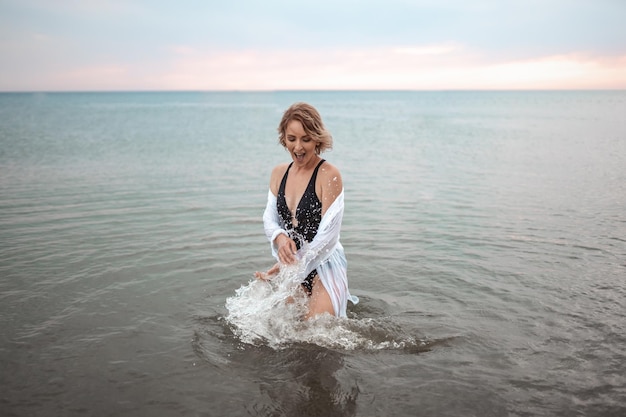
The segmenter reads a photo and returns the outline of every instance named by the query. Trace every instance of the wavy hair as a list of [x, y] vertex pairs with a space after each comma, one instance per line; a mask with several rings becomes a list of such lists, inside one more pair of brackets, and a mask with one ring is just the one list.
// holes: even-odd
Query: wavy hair
[[316, 144], [315, 152], [319, 155], [321, 153], [332, 148], [333, 139], [329, 131], [325, 128], [319, 113], [312, 105], [301, 102], [293, 104], [285, 111], [278, 127], [279, 139], [279, 143], [286, 148], [286, 130], [289, 123], [293, 120], [299, 121], [302, 125], [305, 132]]

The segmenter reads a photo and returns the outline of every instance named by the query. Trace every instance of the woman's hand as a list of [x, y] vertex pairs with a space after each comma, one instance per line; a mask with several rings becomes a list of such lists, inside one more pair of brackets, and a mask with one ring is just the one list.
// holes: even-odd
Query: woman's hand
[[275, 242], [278, 248], [278, 256], [281, 263], [286, 264], [292, 264], [297, 262], [296, 254], [297, 252], [297, 248], [295, 242], [290, 238], [283, 234], [281, 234], [276, 237]]
[[278, 263], [275, 264], [275, 265], [266, 272], [262, 272], [256, 271], [254, 275], [258, 279], [266, 281], [270, 280], [272, 276], [273, 276], [278, 273], [280, 268]]

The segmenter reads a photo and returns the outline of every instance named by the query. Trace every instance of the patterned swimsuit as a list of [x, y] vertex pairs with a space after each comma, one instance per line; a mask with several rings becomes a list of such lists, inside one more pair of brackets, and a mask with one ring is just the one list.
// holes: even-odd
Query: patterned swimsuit
[[[326, 161], [322, 159], [316, 167], [313, 173], [305, 191], [296, 209], [295, 218], [297, 221], [297, 226], [293, 226], [292, 216], [285, 199], [285, 187], [289, 171], [293, 163], [290, 164], [282, 179], [277, 197], [277, 209], [283, 224], [283, 228], [296, 243], [297, 249], [301, 248], [303, 242], [311, 242], [316, 235], [322, 218], [322, 205], [315, 191], [316, 179], [319, 167]], [[317, 271], [313, 270], [305, 279], [302, 284], [309, 294], [312, 292], [313, 278], [317, 275]]]

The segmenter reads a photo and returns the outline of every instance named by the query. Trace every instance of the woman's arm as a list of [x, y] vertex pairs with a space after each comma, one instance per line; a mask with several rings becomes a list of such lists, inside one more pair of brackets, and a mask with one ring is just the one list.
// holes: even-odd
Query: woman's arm
[[254, 275], [257, 279], [266, 280], [266, 281], [271, 279], [273, 275], [277, 274], [280, 270], [279, 263], [277, 263], [267, 271], [266, 272], [262, 272], [256, 271]]
[[340, 232], [344, 209], [344, 193], [343, 188], [338, 188], [339, 186], [343, 187], [341, 176], [338, 170], [329, 164], [329, 167], [324, 171], [322, 175], [317, 174], [320, 179], [322, 208], [322, 218], [316, 235], [313, 240], [302, 248], [299, 252], [300, 257], [303, 261], [300, 266], [299, 275], [306, 276], [315, 269], [330, 256], [339, 242]]
[[318, 175], [318, 180], [316, 184], [316, 191], [320, 197], [320, 200], [322, 204], [322, 216], [323, 216], [336, 199], [343, 191], [343, 184], [340, 172], [335, 166], [327, 162], [325, 162], [320, 168]]
[[289, 237], [287, 233], [282, 227], [276, 204], [276, 197], [271, 190], [268, 193], [268, 202], [263, 217], [265, 234], [271, 245], [272, 255], [282, 263], [287, 264], [295, 263], [297, 260], [295, 256], [297, 248], [295, 242]]
[[268, 192], [268, 199], [263, 218], [265, 233], [271, 244], [272, 255], [278, 260], [285, 264], [295, 263], [297, 260], [295, 256], [297, 248], [295, 242], [291, 239], [283, 228], [277, 208], [277, 196], [281, 180], [288, 168], [288, 164], [282, 164], [275, 167], [272, 172], [270, 180], [270, 189]]
[[335, 247], [338, 243], [343, 215], [344, 205], [344, 199], [342, 178], [338, 169], [329, 163], [324, 163], [320, 168], [318, 175], [318, 180], [316, 186], [316, 191], [322, 203], [322, 218], [316, 235], [313, 240], [302, 248], [299, 252], [299, 257], [303, 260], [299, 272], [303, 277], [306, 276], [330, 256]]

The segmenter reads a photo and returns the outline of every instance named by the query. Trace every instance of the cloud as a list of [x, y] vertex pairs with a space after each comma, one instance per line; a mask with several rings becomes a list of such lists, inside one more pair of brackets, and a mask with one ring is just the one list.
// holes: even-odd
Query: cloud
[[[174, 45], [167, 47], [157, 65], [153, 62], [106, 59], [101, 62], [56, 62], [53, 55], [63, 48], [58, 39], [32, 34], [30, 47], [46, 59], [39, 62], [21, 63], [13, 68], [13, 77], [1, 77], [0, 90], [210, 90], [226, 91], [235, 90], [257, 91], [302, 89], [321, 90], [357, 90], [362, 89], [429, 90], [486, 89], [504, 90], [527, 89], [626, 89], [626, 56], [596, 56], [580, 53], [550, 55], [525, 59], [495, 59], [482, 51], [457, 43], [430, 44], [364, 48], [245, 50], [219, 50], [188, 45]], [[38, 73], [43, 65], [47, 69]]]
[[555, 55], [521, 60], [495, 61], [487, 59], [478, 52], [459, 45], [442, 44], [438, 45], [421, 45], [380, 48], [305, 50], [203, 52], [193, 48], [180, 46], [173, 49], [176, 56], [169, 70], [155, 76], [150, 83], [172, 89], [237, 90], [334, 89], [417, 89], [421, 90], [446, 89], [579, 89], [626, 88], [626, 56], [614, 58], [599, 58], [581, 54]]
[[424, 89], [625, 88], [626, 32], [622, 30], [626, 10], [618, 0], [582, 0], [527, 1], [393, 0], [336, 1], [326, 0], [303, 4], [279, 0], [236, 2], [198, 1], [178, 3], [142, 0], [130, 2], [122, 0], [4, 0], [0, 5], [0, 90], [103, 90], [110, 89], [265, 90], [288, 89]]
[[615, 59], [600, 59], [577, 54], [544, 57], [540, 58], [472, 68], [467, 77], [474, 84], [481, 88], [493, 88], [500, 89], [508, 86], [512, 89], [594, 89], [626, 88], [626, 56]]
[[398, 54], [413, 55], [440, 55], [449, 53], [454, 51], [455, 46], [451, 44], [449, 45], [436, 45], [430, 46], [408, 47], [401, 47], [393, 48], [393, 52]]

